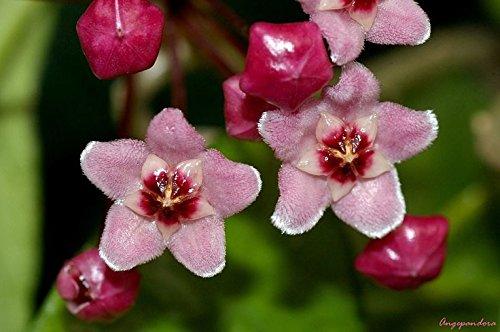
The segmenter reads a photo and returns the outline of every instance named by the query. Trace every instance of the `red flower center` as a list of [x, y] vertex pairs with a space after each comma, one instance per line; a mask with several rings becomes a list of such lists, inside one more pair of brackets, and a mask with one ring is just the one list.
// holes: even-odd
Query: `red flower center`
[[364, 132], [356, 128], [344, 126], [340, 132], [334, 133], [322, 141], [323, 145], [319, 148], [320, 160], [320, 165], [324, 173], [328, 174], [337, 181], [343, 183], [350, 181], [354, 182], [358, 177], [363, 176], [370, 165], [370, 159], [374, 152], [372, 148], [372, 143]]
[[176, 170], [170, 172], [162, 169], [159, 169], [143, 180], [144, 186], [141, 192], [141, 199], [139, 203], [145, 214], [151, 217], [156, 216], [157, 220], [166, 224], [173, 224], [179, 222], [180, 219], [189, 219], [196, 211], [198, 207], [199, 195], [199, 191], [194, 185], [191, 180], [182, 173]]

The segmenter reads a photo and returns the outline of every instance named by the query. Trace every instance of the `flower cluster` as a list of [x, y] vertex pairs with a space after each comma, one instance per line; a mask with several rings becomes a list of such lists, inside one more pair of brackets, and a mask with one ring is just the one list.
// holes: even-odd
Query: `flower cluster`
[[[226, 124], [228, 134], [241, 139], [262, 139], [274, 150], [276, 157], [283, 162], [277, 178], [280, 194], [272, 219], [273, 224], [283, 232], [289, 234], [301, 234], [311, 229], [321, 218], [326, 208], [330, 206], [339, 219], [371, 238], [383, 238], [384, 243], [397, 242], [399, 234], [412, 225], [415, 217], [405, 216], [406, 207], [395, 165], [425, 150], [437, 138], [438, 124], [433, 111], [416, 111], [391, 102], [379, 102], [380, 84], [373, 74], [361, 64], [353, 61], [360, 53], [365, 39], [376, 43], [414, 45], [422, 43], [430, 36], [430, 26], [426, 14], [411, 0], [354, 1], [344, 0], [300, 0], [304, 10], [311, 15], [311, 22], [284, 24], [257, 23], [250, 29], [250, 43], [243, 73], [229, 78], [224, 84]], [[407, 266], [411, 271], [410, 281], [393, 284], [378, 278], [381, 283], [393, 288], [410, 288], [436, 276], [443, 262], [437, 251], [428, 252], [409, 239], [401, 250], [401, 258], [388, 267], [396, 271], [396, 267], [411, 261], [421, 267], [409, 252], [422, 258], [434, 260], [433, 273], [422, 276], [414, 273], [415, 264]], [[331, 50], [330, 59], [342, 69], [338, 84], [324, 86], [332, 79], [331, 63], [325, 62], [326, 47], [319, 40], [325, 37]], [[416, 234], [431, 232], [435, 227], [431, 219], [426, 219]], [[442, 234], [429, 240], [437, 247], [443, 245], [447, 228], [441, 228]], [[358, 270], [372, 276], [377, 275], [363, 268], [358, 264]], [[373, 250], [373, 245], [365, 250]]]
[[[414, 288], [438, 276], [444, 263], [448, 222], [442, 217], [419, 217], [406, 215], [406, 206], [395, 165], [423, 151], [437, 138], [438, 123], [433, 111], [416, 111], [391, 102], [380, 102], [380, 83], [364, 65], [354, 62], [362, 50], [365, 39], [373, 43], [418, 45], [425, 42], [430, 34], [429, 20], [420, 7], [412, 0], [298, 0], [312, 21], [282, 24], [256, 23], [250, 29], [249, 44], [244, 71], [224, 81], [226, 129], [229, 135], [242, 139], [262, 140], [271, 147], [282, 165], [278, 175], [279, 198], [270, 221], [285, 234], [301, 234], [313, 228], [328, 207], [344, 222], [370, 238], [374, 238], [357, 258], [355, 264], [358, 271], [393, 289]], [[225, 244], [224, 219], [243, 210], [257, 198], [261, 188], [260, 174], [253, 167], [228, 160], [218, 151], [206, 148], [203, 137], [188, 123], [180, 110], [168, 107], [154, 117], [148, 127], [145, 141], [129, 139], [89, 143], [81, 155], [81, 168], [88, 179], [114, 202], [107, 215], [99, 247], [79, 255], [65, 265], [58, 276], [57, 289], [71, 312], [84, 320], [110, 319], [130, 308], [137, 295], [139, 276], [133, 268], [160, 256], [167, 248], [181, 264], [198, 276], [211, 277], [220, 272], [225, 266]], [[152, 66], [158, 54], [164, 33], [165, 20], [161, 9], [146, 0], [94, 0], [77, 23], [77, 31], [83, 51], [95, 75], [101, 80], [136, 73]], [[334, 65], [342, 66], [339, 81], [331, 85]], [[188, 0], [182, 5], [191, 8]]]

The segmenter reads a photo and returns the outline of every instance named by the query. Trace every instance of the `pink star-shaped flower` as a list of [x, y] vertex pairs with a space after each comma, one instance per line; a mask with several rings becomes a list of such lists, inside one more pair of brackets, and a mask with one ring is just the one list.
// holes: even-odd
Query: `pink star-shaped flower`
[[94, 74], [101, 79], [108, 79], [127, 74], [132, 74], [150, 68], [154, 63], [158, 55], [161, 44], [165, 20], [162, 11], [156, 6], [146, 0], [94, 0], [80, 18], [77, 24], [77, 32], [84, 53]]
[[216, 150], [206, 150], [203, 138], [186, 121], [181, 111], [176, 109], [165, 109], [152, 120], [148, 128], [146, 142], [124, 139], [105, 143], [91, 142], [81, 154], [81, 164], [84, 174], [109, 197], [115, 201], [108, 214], [100, 245], [100, 255], [113, 270], [127, 270], [161, 255], [167, 247], [176, 259], [198, 276], [209, 277], [219, 273], [225, 265], [225, 250], [224, 219], [244, 209], [256, 199], [261, 186], [259, 173], [250, 166], [229, 161]]
[[355, 266], [358, 271], [373, 278], [381, 284], [397, 290], [416, 288], [422, 284], [436, 278], [442, 269], [446, 255], [446, 240], [449, 226], [447, 220], [441, 216], [428, 217], [406, 216], [402, 225], [394, 231], [383, 238], [370, 241], [364, 250], [356, 259]]
[[373, 43], [386, 44], [418, 45], [423, 43], [429, 38], [431, 29], [430, 23], [426, 14], [415, 1], [411, 0], [299, 0], [305, 12], [309, 14], [312, 21], [316, 23], [320, 28], [330, 47], [332, 61], [339, 65], [345, 64], [357, 58], [363, 49], [365, 39]]
[[280, 108], [292, 112], [305, 100], [319, 90], [329, 82], [333, 76], [332, 65], [330, 61], [318, 26], [311, 22], [302, 22], [281, 24], [261, 23], [253, 24], [250, 30], [249, 46], [244, 72], [229, 78], [223, 85], [225, 100], [225, 115], [227, 132], [232, 136], [244, 139], [258, 139], [257, 122], [264, 111]]
[[56, 286], [57, 290], [60, 295], [66, 302], [68, 310], [82, 320], [91, 321], [109, 320], [117, 317], [126, 311], [133, 305], [138, 294], [140, 281], [140, 274], [135, 270], [119, 272], [111, 270], [99, 256], [98, 250], [94, 248], [80, 254], [64, 264], [57, 277]]
[[277, 157], [284, 162], [279, 173], [280, 196], [272, 220], [275, 226], [289, 234], [298, 234], [309, 230], [318, 222], [327, 206], [331, 206], [336, 215], [345, 222], [370, 237], [382, 237], [401, 223], [405, 213], [405, 205], [396, 171], [393, 164], [413, 156], [427, 147], [437, 136], [437, 121], [432, 111], [418, 112], [390, 102], [379, 103], [379, 83], [368, 69], [357, 63], [351, 63], [344, 67], [339, 83], [335, 86], [323, 88], [321, 100], [310, 99], [293, 114], [281, 110], [265, 112], [259, 121], [259, 131], [265, 142], [273, 148]]

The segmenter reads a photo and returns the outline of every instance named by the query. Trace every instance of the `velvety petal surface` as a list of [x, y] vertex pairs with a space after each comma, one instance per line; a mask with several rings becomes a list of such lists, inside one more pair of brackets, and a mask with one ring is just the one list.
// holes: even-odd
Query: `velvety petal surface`
[[405, 213], [405, 203], [401, 192], [399, 180], [396, 171], [392, 170], [381, 175], [373, 179], [358, 181], [350, 193], [332, 205], [332, 209], [339, 218], [367, 236], [375, 238], [382, 237], [401, 224]]
[[144, 142], [130, 139], [122, 139], [109, 142], [90, 142], [81, 154], [80, 161], [83, 172], [91, 182], [104, 192], [109, 198], [114, 199], [122, 198], [133, 191], [138, 189], [140, 185], [140, 180], [141, 168], [149, 153], [149, 152]]
[[261, 139], [257, 128], [257, 124], [263, 112], [269, 110], [276, 108], [276, 107], [259, 98], [251, 96], [243, 92], [240, 88], [240, 83], [241, 75], [235, 75], [228, 79], [223, 83], [224, 101], [224, 110], [226, 125], [226, 131], [231, 136], [242, 139]]
[[251, 166], [234, 162], [225, 158], [220, 152], [211, 149], [204, 153], [202, 157], [203, 172], [204, 176], [203, 195], [214, 208], [218, 214], [225, 218], [241, 211], [250, 205], [257, 197], [261, 189], [261, 181], [259, 172]]
[[332, 61], [338, 65], [343, 65], [357, 58], [361, 52], [364, 46], [365, 34], [363, 27], [357, 22], [356, 23], [344, 9], [339, 11], [320, 11], [311, 13], [311, 20], [319, 26], [324, 37], [327, 41], [330, 48]]
[[196, 132], [195, 128], [188, 123], [179, 109], [167, 108], [154, 117], [149, 126], [147, 132], [146, 143], [152, 152], [168, 163], [176, 164], [185, 160], [196, 158], [204, 149], [204, 140], [202, 136]]
[[83, 51], [95, 75], [101, 79], [109, 79], [117, 76], [139, 72], [152, 66], [157, 58], [162, 39], [164, 23], [164, 16], [161, 10], [150, 2], [145, 0], [94, 0], [79, 20], [77, 24], [77, 31]]
[[241, 91], [264, 100], [283, 109], [293, 111], [309, 97], [328, 83], [333, 76], [332, 67], [319, 28], [315, 23], [309, 22], [279, 24], [261, 23], [253, 24], [250, 31], [249, 47], [246, 60], [245, 69], [242, 75], [240, 83]]
[[342, 73], [338, 83], [333, 86], [329, 86], [323, 89], [323, 98], [329, 106], [331, 112], [338, 117], [342, 118], [349, 121], [353, 121], [357, 119], [371, 114], [373, 108], [378, 102], [380, 94], [380, 86], [378, 81], [371, 71], [360, 63], [353, 62], [343, 66]]
[[327, 184], [326, 178], [310, 175], [300, 170], [289, 164], [284, 163], [281, 168], [278, 175], [280, 195], [274, 213], [271, 218], [274, 225], [283, 232], [290, 235], [301, 234], [311, 229], [319, 220], [323, 214], [325, 209], [331, 201], [331, 196]]
[[383, 44], [394, 44], [417, 45], [424, 43], [430, 37], [431, 29], [429, 18], [419, 5], [414, 0], [385, 0], [379, 4], [376, 18], [374, 24], [367, 33], [367, 40], [374, 43]]
[[307, 149], [311, 148], [317, 144], [315, 133], [318, 121], [319, 121], [321, 112], [329, 112], [330, 110], [325, 103], [321, 103], [316, 101], [310, 101], [302, 106], [298, 112], [292, 114], [282, 111], [269, 111], [264, 113], [259, 122], [259, 132], [263, 139], [274, 151], [277, 157], [286, 162], [293, 162], [297, 161]]
[[115, 204], [109, 209], [99, 247], [100, 255], [110, 268], [116, 271], [128, 270], [138, 265], [149, 261], [161, 255], [166, 247], [164, 239], [154, 222], [139, 216], [127, 207], [123, 205]]
[[433, 279], [439, 274], [442, 268], [446, 254], [446, 239], [448, 232], [448, 222], [444, 217], [438, 216], [423, 217], [406, 215], [402, 225], [382, 239], [372, 240], [356, 259], [355, 265], [357, 270], [364, 274], [373, 278], [383, 285], [398, 290], [418, 287], [423, 283]]
[[196, 221], [183, 224], [180, 230], [173, 235], [168, 242], [168, 247], [176, 259], [192, 272], [201, 277], [210, 277], [216, 275], [224, 268], [225, 262], [225, 243], [224, 224], [223, 220], [220, 216], [214, 215]]
[[417, 154], [426, 148], [436, 139], [438, 130], [438, 123], [436, 117], [432, 111], [415, 111], [400, 105], [388, 102], [380, 103], [376, 108], [379, 126], [378, 135], [376, 141], [378, 148], [389, 161], [396, 162], [409, 158]]

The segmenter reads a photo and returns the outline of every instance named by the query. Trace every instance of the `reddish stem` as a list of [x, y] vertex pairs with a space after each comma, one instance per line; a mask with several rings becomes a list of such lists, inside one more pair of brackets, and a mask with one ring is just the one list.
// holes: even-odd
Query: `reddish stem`
[[230, 44], [240, 53], [242, 57], [245, 57], [246, 52], [246, 48], [244, 44], [234, 36], [226, 29], [224, 29], [221, 25], [211, 18], [207, 18], [205, 14], [198, 7], [192, 6], [191, 8], [193, 9], [191, 13], [193, 17], [200, 25], [204, 25], [211, 29], [214, 33], [218, 33], [222, 38]]
[[179, 58], [178, 49], [178, 33], [175, 19], [169, 10], [169, 12], [166, 27], [166, 38], [168, 44], [167, 51], [170, 62], [171, 89], [172, 93], [171, 100], [171, 105], [184, 111], [187, 109], [187, 94], [183, 69], [182, 64]]
[[231, 77], [234, 73], [232, 69], [226, 64], [226, 62], [219, 52], [217, 48], [213, 46], [210, 42], [205, 39], [204, 34], [199, 28], [199, 27], [191, 23], [191, 17], [187, 16], [184, 11], [178, 21], [184, 28], [186, 33], [186, 37], [190, 39], [207, 56], [217, 67], [224, 77]]
[[134, 104], [135, 94], [135, 88], [134, 79], [132, 75], [128, 75], [125, 77], [126, 83], [126, 91], [125, 100], [118, 124], [118, 137], [125, 138], [130, 136], [132, 121]]
[[228, 6], [220, 0], [203, 0], [211, 7], [212, 7], [215, 13], [224, 17], [224, 19], [228, 21], [243, 37], [248, 37], [248, 28], [246, 22]]

